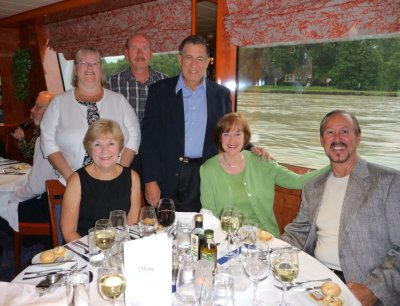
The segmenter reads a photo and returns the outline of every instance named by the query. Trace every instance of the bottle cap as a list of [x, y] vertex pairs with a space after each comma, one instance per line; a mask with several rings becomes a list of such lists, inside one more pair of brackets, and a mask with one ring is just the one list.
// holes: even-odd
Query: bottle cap
[[194, 217], [195, 222], [203, 222], [203, 215], [201, 214], [195, 214]]
[[206, 239], [214, 238], [214, 231], [210, 229], [208, 229], [204, 231], [204, 235]]

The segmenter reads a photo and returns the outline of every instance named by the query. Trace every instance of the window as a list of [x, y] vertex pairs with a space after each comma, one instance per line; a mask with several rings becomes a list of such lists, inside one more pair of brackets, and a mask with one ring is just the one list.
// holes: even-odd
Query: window
[[239, 47], [239, 91], [237, 97], [237, 109], [248, 117], [252, 133], [252, 142], [268, 149], [279, 162], [314, 168], [318, 168], [329, 163], [320, 144], [319, 137], [319, 124], [324, 115], [333, 109], [345, 109], [355, 114], [359, 121], [362, 129], [362, 139], [359, 151], [362, 157], [370, 161], [400, 170], [400, 125], [398, 121], [400, 113], [400, 99], [398, 95], [400, 83], [400, 38], [388, 38], [356, 41], [260, 48]]

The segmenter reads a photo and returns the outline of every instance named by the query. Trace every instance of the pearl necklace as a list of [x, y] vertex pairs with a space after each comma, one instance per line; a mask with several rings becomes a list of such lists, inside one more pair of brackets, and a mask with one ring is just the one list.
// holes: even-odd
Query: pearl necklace
[[233, 168], [237, 168], [243, 163], [244, 159], [243, 153], [241, 153], [241, 160], [236, 164], [232, 164], [227, 161], [223, 152], [222, 155], [224, 161], [229, 167]]

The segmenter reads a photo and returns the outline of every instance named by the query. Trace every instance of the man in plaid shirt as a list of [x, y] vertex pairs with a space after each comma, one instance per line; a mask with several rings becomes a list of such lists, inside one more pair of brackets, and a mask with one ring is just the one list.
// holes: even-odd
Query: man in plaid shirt
[[130, 67], [110, 77], [107, 82], [106, 87], [125, 96], [128, 101], [134, 109], [140, 122], [142, 121], [145, 109], [149, 85], [167, 77], [166, 75], [160, 72], [153, 70], [149, 65], [152, 55], [151, 47], [148, 38], [140, 34], [134, 34], [127, 39], [124, 52], [125, 58], [129, 61]]
[[[140, 123], [142, 122], [149, 88], [152, 84], [168, 76], [152, 69], [149, 65], [152, 55], [150, 43], [147, 37], [141, 34], [133, 34], [126, 41], [124, 54], [126, 59], [129, 61], [130, 67], [110, 77], [107, 82], [106, 87], [111, 90], [124, 95], [137, 114]], [[141, 177], [142, 169], [140, 154], [140, 149], [139, 152], [135, 157], [131, 166]]]

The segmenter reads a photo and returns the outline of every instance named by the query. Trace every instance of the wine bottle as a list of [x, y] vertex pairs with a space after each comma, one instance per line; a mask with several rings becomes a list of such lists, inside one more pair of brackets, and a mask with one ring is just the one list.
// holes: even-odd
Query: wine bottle
[[195, 224], [195, 228], [191, 231], [191, 250], [193, 258], [196, 260], [200, 259], [200, 248], [202, 243], [204, 239], [203, 217], [203, 215], [201, 214], [196, 214], [194, 217]]
[[214, 241], [214, 231], [210, 229], [208, 229], [204, 231], [204, 239], [205, 239], [201, 245], [200, 250], [200, 258], [203, 259], [211, 261], [214, 263], [214, 271], [216, 270], [217, 266], [217, 247]]

